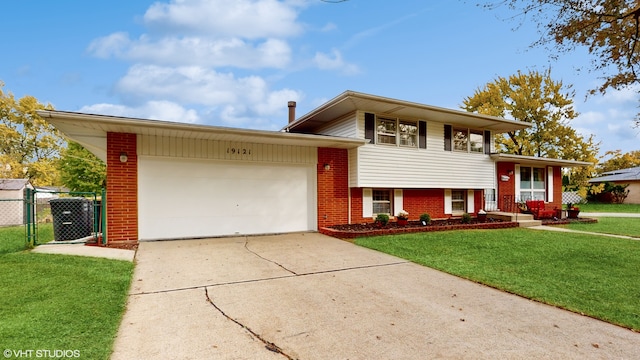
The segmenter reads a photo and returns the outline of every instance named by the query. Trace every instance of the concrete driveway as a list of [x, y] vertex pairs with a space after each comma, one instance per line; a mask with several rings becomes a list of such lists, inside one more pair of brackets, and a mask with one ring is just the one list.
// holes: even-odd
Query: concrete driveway
[[640, 334], [593, 319], [534, 302], [339, 240], [314, 233], [302, 233], [270, 236], [153, 242], [141, 243], [136, 258], [137, 264], [126, 312], [118, 334], [112, 359], [428, 359], [432, 358], [603, 359], [628, 359], [640, 357]]

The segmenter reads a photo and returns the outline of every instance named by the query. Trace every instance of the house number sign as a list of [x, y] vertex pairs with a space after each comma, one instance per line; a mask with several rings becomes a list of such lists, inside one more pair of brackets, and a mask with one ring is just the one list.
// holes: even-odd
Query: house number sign
[[250, 155], [252, 154], [252, 150], [251, 148], [243, 147], [227, 147], [226, 153], [232, 155]]

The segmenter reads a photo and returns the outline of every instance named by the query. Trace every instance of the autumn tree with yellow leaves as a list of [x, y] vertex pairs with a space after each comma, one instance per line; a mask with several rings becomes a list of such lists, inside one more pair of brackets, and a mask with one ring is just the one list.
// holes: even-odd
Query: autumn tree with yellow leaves
[[56, 129], [40, 117], [35, 111], [54, 108], [49, 104], [45, 105], [40, 103], [32, 96], [25, 96], [17, 100], [12, 93], [3, 91], [4, 83], [0, 82], [0, 178], [28, 178], [34, 186], [58, 185], [59, 181], [59, 174], [57, 168], [57, 162], [60, 152], [65, 142]]

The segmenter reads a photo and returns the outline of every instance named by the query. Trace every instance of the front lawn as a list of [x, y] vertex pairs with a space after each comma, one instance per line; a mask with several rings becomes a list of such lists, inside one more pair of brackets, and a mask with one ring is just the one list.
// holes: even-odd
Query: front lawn
[[585, 204], [576, 204], [582, 212], [595, 212], [618, 213], [640, 213], [640, 204], [620, 204], [598, 203], [594, 203], [590, 202]]
[[517, 228], [496, 230], [475, 230], [432, 233], [420, 233], [356, 239], [356, 244], [394, 255], [408, 260], [532, 299], [588, 315], [629, 328], [640, 330], [640, 278], [637, 273], [640, 268], [640, 241], [617, 239], [593, 235], [561, 233]]
[[600, 217], [596, 223], [586, 223], [574, 222], [563, 226], [570, 229], [575, 230], [620, 235], [636, 237], [640, 237], [640, 218], [628, 218], [606, 217]]
[[124, 311], [133, 268], [131, 262], [86, 257], [31, 253], [25, 250], [24, 228], [0, 228], [0, 287], [3, 291], [0, 309], [0, 337], [3, 349], [16, 351], [25, 350], [35, 350], [39, 349], [78, 351], [65, 355], [85, 359], [108, 359], [111, 353], [113, 342]]

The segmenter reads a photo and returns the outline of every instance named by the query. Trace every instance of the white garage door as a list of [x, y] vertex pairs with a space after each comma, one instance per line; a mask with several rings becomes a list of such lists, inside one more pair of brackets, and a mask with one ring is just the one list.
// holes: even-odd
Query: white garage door
[[315, 167], [307, 165], [291, 165], [221, 162], [209, 160], [194, 160], [141, 157], [139, 161], [139, 240], [189, 238], [230, 235], [274, 233], [316, 230], [315, 190], [316, 186]]

